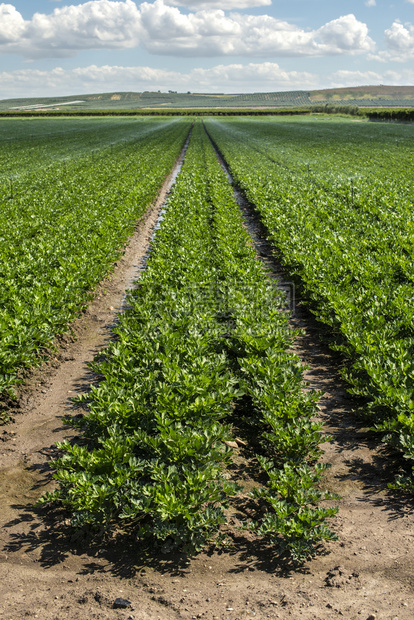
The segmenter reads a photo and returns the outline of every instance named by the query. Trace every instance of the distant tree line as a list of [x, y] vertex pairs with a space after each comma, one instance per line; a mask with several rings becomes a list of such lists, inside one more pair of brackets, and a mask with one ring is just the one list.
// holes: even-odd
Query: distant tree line
[[363, 112], [370, 120], [377, 121], [387, 121], [410, 122], [414, 122], [414, 108], [385, 109], [381, 109], [371, 108], [372, 109], [367, 109]]
[[348, 115], [357, 116], [360, 114], [360, 108], [356, 105], [340, 104], [328, 103], [322, 103], [311, 106], [312, 112], [316, 113], [335, 114], [344, 114]]
[[243, 116], [307, 115], [315, 113], [324, 114], [336, 114], [356, 116], [362, 116], [374, 121], [414, 122], [414, 108], [361, 108], [356, 105], [351, 105], [328, 103], [322, 103], [312, 106], [293, 108], [268, 108], [264, 109], [252, 108], [195, 108], [146, 109], [114, 110], [54, 110], [8, 110], [0, 111], [0, 117], [62, 117], [66, 116], [81, 117], [126, 116]]
[[0, 111], [0, 117], [61, 117], [65, 116], [84, 117], [117, 116], [239, 116], [244, 115], [255, 116], [278, 115], [290, 115], [311, 114], [311, 108], [279, 108], [257, 109], [253, 108], [249, 109], [238, 108], [232, 109], [228, 108], [216, 109], [190, 109], [192, 108], [179, 109], [175, 109], [117, 110], [95, 110], [91, 111], [81, 110], [60, 110]]

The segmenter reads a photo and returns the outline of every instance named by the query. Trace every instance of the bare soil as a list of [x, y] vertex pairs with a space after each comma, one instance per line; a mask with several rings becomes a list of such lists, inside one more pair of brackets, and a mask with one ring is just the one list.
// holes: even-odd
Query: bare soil
[[392, 496], [386, 484], [393, 477], [392, 461], [370, 432], [360, 424], [352, 412], [354, 406], [338, 373], [338, 361], [319, 340], [321, 329], [297, 301], [292, 325], [306, 330], [296, 341], [295, 350], [309, 367], [305, 374], [310, 388], [323, 390], [320, 415], [333, 439], [324, 445], [324, 459], [331, 464], [324, 485], [341, 495], [338, 515], [330, 525], [340, 540], [322, 545], [317, 556], [298, 568], [278, 556], [274, 549], [238, 528], [249, 509], [248, 490], [251, 479], [243, 445], [236, 450], [237, 474], [247, 490], [231, 507], [226, 543], [221, 547], [213, 545], [190, 560], [182, 555], [157, 551], [125, 537], [116, 541], [94, 544], [73, 536], [57, 512], [33, 507], [36, 500], [55, 485], [49, 463], [56, 451], [55, 442], [73, 437], [74, 431], [61, 423], [64, 417], [76, 413], [70, 398], [86, 391], [94, 378], [87, 365], [111, 337], [111, 329], [124, 303], [124, 292], [138, 276], [162, 202], [163, 195], [142, 220], [112, 275], [100, 285], [92, 302], [72, 327], [76, 338], [61, 339], [58, 349], [49, 361], [30, 375], [13, 414], [14, 422], [0, 428], [0, 576], [1, 584], [0, 619], [37, 618], [59, 620], [120, 618], [142, 620], [280, 618], [410, 619], [414, 618], [413, 521], [412, 499]]

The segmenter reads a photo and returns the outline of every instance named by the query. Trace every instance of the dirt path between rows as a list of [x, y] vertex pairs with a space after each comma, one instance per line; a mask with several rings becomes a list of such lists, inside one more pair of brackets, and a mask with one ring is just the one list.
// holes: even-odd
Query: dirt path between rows
[[[357, 424], [352, 413], [353, 405], [337, 372], [337, 361], [319, 341], [320, 329], [297, 300], [292, 325], [306, 330], [296, 341], [295, 350], [309, 366], [306, 376], [311, 388], [323, 390], [321, 415], [333, 440], [324, 445], [326, 461], [332, 464], [325, 481], [327, 486], [340, 494], [339, 514], [332, 524], [339, 537], [339, 541], [325, 544], [319, 555], [298, 569], [281, 561], [273, 550], [237, 528], [242, 515], [233, 512], [225, 548], [211, 547], [194, 558], [159, 553], [125, 538], [122, 544], [96, 546], [70, 536], [66, 530], [66, 524], [45, 509], [34, 509], [33, 504], [45, 491], [54, 488], [49, 462], [55, 453], [55, 442], [72, 436], [73, 431], [62, 424], [62, 417], [76, 413], [70, 400], [74, 395], [85, 392], [94, 378], [86, 365], [111, 337], [111, 329], [124, 302], [124, 291], [131, 286], [144, 262], [149, 242], [167, 191], [165, 186], [163, 193], [141, 222], [113, 273], [99, 288], [96, 297], [73, 327], [78, 339], [63, 341], [55, 357], [31, 375], [11, 424], [0, 428], [0, 619], [38, 618], [43, 620], [124, 618], [139, 620], [213, 619], [288, 618], [410, 619], [414, 617], [413, 539], [414, 535], [412, 501], [392, 497], [385, 484], [391, 479], [390, 462], [368, 431]], [[264, 243], [260, 246], [261, 230], [256, 228], [258, 251], [268, 260], [270, 248]], [[255, 225], [253, 218], [248, 224], [252, 232]]]

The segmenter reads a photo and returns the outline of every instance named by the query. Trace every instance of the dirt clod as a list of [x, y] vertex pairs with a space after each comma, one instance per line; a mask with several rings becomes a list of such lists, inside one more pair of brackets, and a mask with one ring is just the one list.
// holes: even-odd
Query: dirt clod
[[116, 598], [113, 604], [113, 608], [118, 609], [125, 609], [131, 606], [132, 603], [129, 600], [121, 598]]

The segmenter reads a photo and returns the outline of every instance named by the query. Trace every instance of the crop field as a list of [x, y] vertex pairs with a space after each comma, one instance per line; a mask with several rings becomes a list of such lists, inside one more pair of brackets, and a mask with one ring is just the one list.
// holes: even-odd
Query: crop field
[[[292, 276], [296, 276], [303, 286], [306, 297], [316, 317], [330, 327], [333, 347], [344, 355], [343, 375], [349, 384], [349, 391], [360, 398], [360, 411], [394, 448], [401, 451], [409, 463], [414, 457], [414, 331], [413, 324], [414, 270], [413, 265], [414, 243], [414, 130], [413, 126], [373, 127], [366, 123], [341, 123], [323, 124], [303, 122], [252, 123], [241, 120], [227, 123], [209, 122], [208, 129], [229, 165], [235, 180], [261, 215], [274, 245]], [[413, 489], [412, 473], [396, 477], [396, 486]], [[246, 165], [254, 153], [254, 167]]]
[[248, 425], [251, 434], [262, 436], [257, 457], [267, 483], [254, 492], [269, 508], [263, 521], [246, 525], [262, 534], [282, 541], [296, 560], [308, 556], [316, 541], [334, 537], [323, 521], [337, 509], [317, 507], [319, 501], [332, 496], [315, 488], [325, 467], [315, 464], [320, 453], [320, 425], [314, 421], [316, 394], [304, 392], [299, 360], [286, 350], [291, 342], [285, 314], [280, 311], [281, 303], [249, 244], [232, 191], [202, 125], [197, 123], [149, 264], [137, 291], [129, 298], [132, 308], [121, 317], [116, 339], [94, 370], [106, 378], [81, 401], [87, 403], [88, 413], [75, 422], [97, 447], [62, 444], [65, 455], [55, 463], [60, 487], [46, 499], [58, 500], [71, 508], [75, 525], [110, 528], [115, 518], [140, 528], [140, 536], [152, 535], [173, 547], [182, 547], [190, 552], [198, 551], [225, 520], [224, 508], [239, 489], [222, 478], [223, 468], [231, 459], [232, 426]]
[[[36, 486], [35, 509], [58, 516], [75, 538], [113, 545], [125, 539], [171, 557], [194, 557], [215, 545], [225, 549], [235, 514], [240, 516], [240, 532], [297, 568], [336, 544], [341, 513], [341, 489], [326, 483], [330, 465], [324, 449], [335, 440], [330, 434], [329, 405], [321, 416], [322, 392], [307, 380], [307, 366], [295, 344], [300, 335], [287, 307], [283, 287], [277, 286], [276, 271], [296, 286], [298, 306], [309, 308], [352, 399], [353, 417], [386, 448], [385, 457], [393, 469], [387, 485], [402, 498], [414, 490], [414, 308], [414, 126], [327, 117], [152, 119], [3, 119], [0, 123], [0, 417], [4, 429], [13, 428], [13, 411], [25, 389], [27, 377], [59, 350], [59, 339], [93, 302], [98, 285], [113, 269], [181, 154], [183, 163], [171, 189], [152, 239], [147, 238], [145, 265], [112, 328], [110, 340], [91, 363], [87, 390], [80, 390], [62, 417], [69, 436], [57, 442], [45, 467], [54, 480]], [[250, 222], [256, 221], [269, 249], [265, 260]], [[0, 475], [8, 457], [0, 444]], [[8, 442], [11, 436], [6, 429], [0, 439]]]
[[1, 298], [0, 323], [0, 394], [12, 394], [12, 388], [19, 381], [21, 370], [34, 364], [44, 350], [75, 316], [86, 302], [92, 290], [110, 269], [139, 218], [153, 199], [179, 153], [189, 129], [189, 122], [179, 120], [146, 122], [136, 121], [91, 123], [82, 121], [62, 123], [29, 121], [3, 122], [0, 134], [0, 200], [2, 207], [0, 215]]

